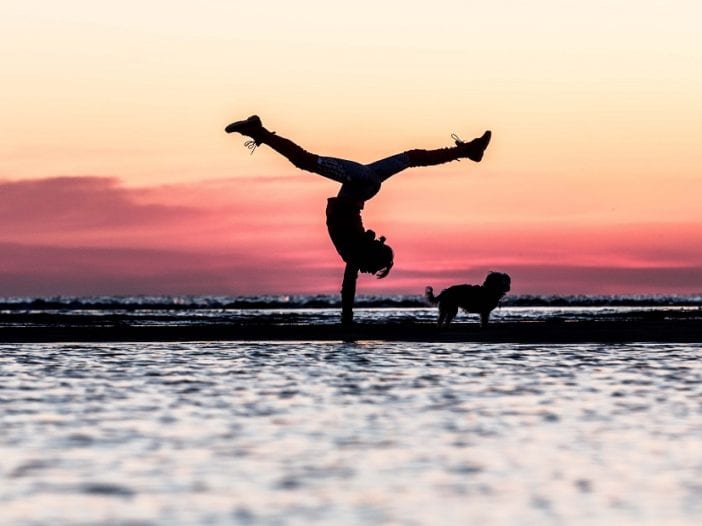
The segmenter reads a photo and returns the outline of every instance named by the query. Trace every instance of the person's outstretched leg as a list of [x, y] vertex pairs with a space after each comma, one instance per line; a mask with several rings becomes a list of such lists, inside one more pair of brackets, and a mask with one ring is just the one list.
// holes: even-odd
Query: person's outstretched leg
[[459, 139], [455, 139], [456, 146], [432, 150], [415, 149], [405, 152], [409, 159], [409, 166], [415, 167], [436, 165], [445, 163], [463, 158], [467, 158], [476, 162], [480, 162], [491, 138], [491, 132], [487, 131], [480, 137], [468, 142], [464, 142]]
[[480, 137], [466, 143], [455, 138], [456, 146], [432, 150], [414, 149], [365, 165], [348, 160], [321, 156], [309, 152], [293, 142], [266, 129], [258, 116], [254, 115], [246, 119], [232, 123], [225, 128], [226, 133], [236, 132], [251, 138], [255, 146], [265, 144], [288, 159], [294, 166], [342, 183], [341, 194], [362, 201], [368, 200], [378, 192], [382, 182], [391, 176], [409, 167], [438, 165], [462, 158], [468, 158], [478, 163], [482, 159], [484, 151], [490, 142], [491, 132], [487, 131]]
[[290, 140], [266, 129], [258, 116], [254, 115], [246, 119], [232, 123], [225, 128], [226, 133], [236, 132], [251, 138], [255, 146], [265, 144], [288, 159], [292, 164], [301, 169], [312, 172], [343, 184], [341, 194], [362, 202], [376, 194], [380, 187], [379, 183], [367, 167], [359, 163], [349, 160], [317, 155], [307, 151]]
[[462, 158], [468, 158], [478, 163], [483, 158], [483, 153], [490, 141], [491, 131], [486, 131], [482, 136], [466, 143], [456, 139], [456, 146], [432, 150], [414, 149], [382, 159], [366, 166], [380, 184], [390, 177], [408, 168], [442, 164]]
[[228, 133], [236, 132], [249, 137], [254, 141], [255, 146], [262, 144], [266, 144], [274, 150], [285, 157], [295, 166], [301, 169], [317, 173], [318, 160], [319, 156], [305, 150], [301, 147], [290, 140], [280, 136], [266, 129], [258, 116], [254, 115], [246, 119], [229, 124], [224, 130]]

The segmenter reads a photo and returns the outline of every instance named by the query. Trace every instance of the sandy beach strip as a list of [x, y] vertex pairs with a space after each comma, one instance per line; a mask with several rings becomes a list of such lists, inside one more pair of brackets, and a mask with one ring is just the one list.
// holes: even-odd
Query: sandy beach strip
[[142, 325], [128, 322], [118, 317], [93, 316], [41, 318], [41, 323], [7, 323], [7, 317], [0, 317], [0, 342], [94, 342], [147, 341], [360, 341], [367, 340], [421, 342], [489, 342], [522, 343], [590, 343], [672, 342], [702, 343], [702, 316], [698, 314], [683, 316], [651, 316], [616, 319], [522, 321], [495, 323], [483, 330], [474, 322], [455, 323], [448, 328], [438, 329], [434, 324], [409, 321], [385, 323], [359, 323], [351, 327], [329, 324], [296, 324], [272, 322], [265, 319], [244, 323], [228, 323], [220, 322], [176, 324], [156, 324]]

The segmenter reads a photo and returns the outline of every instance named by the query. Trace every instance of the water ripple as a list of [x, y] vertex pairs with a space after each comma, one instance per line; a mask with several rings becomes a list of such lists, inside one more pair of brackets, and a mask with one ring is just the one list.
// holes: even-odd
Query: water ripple
[[55, 524], [437, 524], [698, 523], [702, 515], [702, 369], [699, 345], [541, 345], [415, 344], [368, 341], [356, 343], [170, 343], [82, 345], [34, 344], [0, 346], [0, 406], [3, 430], [0, 439], [0, 523], [16, 525]]

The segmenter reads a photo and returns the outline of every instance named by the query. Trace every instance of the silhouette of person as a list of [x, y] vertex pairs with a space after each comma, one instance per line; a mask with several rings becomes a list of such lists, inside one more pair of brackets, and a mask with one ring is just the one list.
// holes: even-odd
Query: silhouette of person
[[372, 274], [379, 278], [387, 276], [394, 263], [394, 255], [384, 236], [377, 238], [375, 232], [364, 228], [361, 215], [365, 202], [377, 194], [383, 182], [393, 175], [410, 167], [438, 165], [465, 157], [479, 163], [491, 137], [491, 132], [487, 131], [480, 137], [466, 143], [454, 136], [455, 146], [431, 150], [413, 149], [367, 164], [361, 164], [353, 161], [310, 153], [292, 141], [266, 129], [258, 116], [254, 115], [245, 119], [231, 123], [224, 129], [228, 133], [235, 132], [251, 138], [244, 144], [252, 150], [263, 143], [285, 157], [295, 166], [341, 183], [341, 187], [337, 195], [328, 199], [326, 210], [326, 222], [330, 239], [346, 265], [341, 288], [342, 310], [342, 324], [349, 325], [353, 323], [353, 310], [358, 272]]

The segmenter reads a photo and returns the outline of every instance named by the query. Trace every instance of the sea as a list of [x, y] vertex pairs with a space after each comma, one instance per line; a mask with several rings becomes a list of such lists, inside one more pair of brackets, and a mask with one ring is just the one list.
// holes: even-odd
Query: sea
[[[0, 524], [16, 526], [63, 525], [625, 525], [702, 525], [702, 343], [545, 344], [447, 342], [329, 341], [271, 341], [40, 343], [0, 343]], [[48, 319], [120, 315], [137, 324], [179, 324], [267, 319], [273, 323], [338, 324], [338, 299], [332, 296], [186, 297], [8, 298], [0, 299], [0, 325], [39, 326]], [[586, 319], [610, 315], [624, 319], [633, 313], [699, 311], [702, 296], [514, 296], [493, 312], [494, 323], [536, 319]], [[436, 311], [414, 296], [361, 297], [357, 303], [356, 320], [363, 324], [410, 319], [435, 321]], [[465, 313], [457, 321], [478, 323]]]

